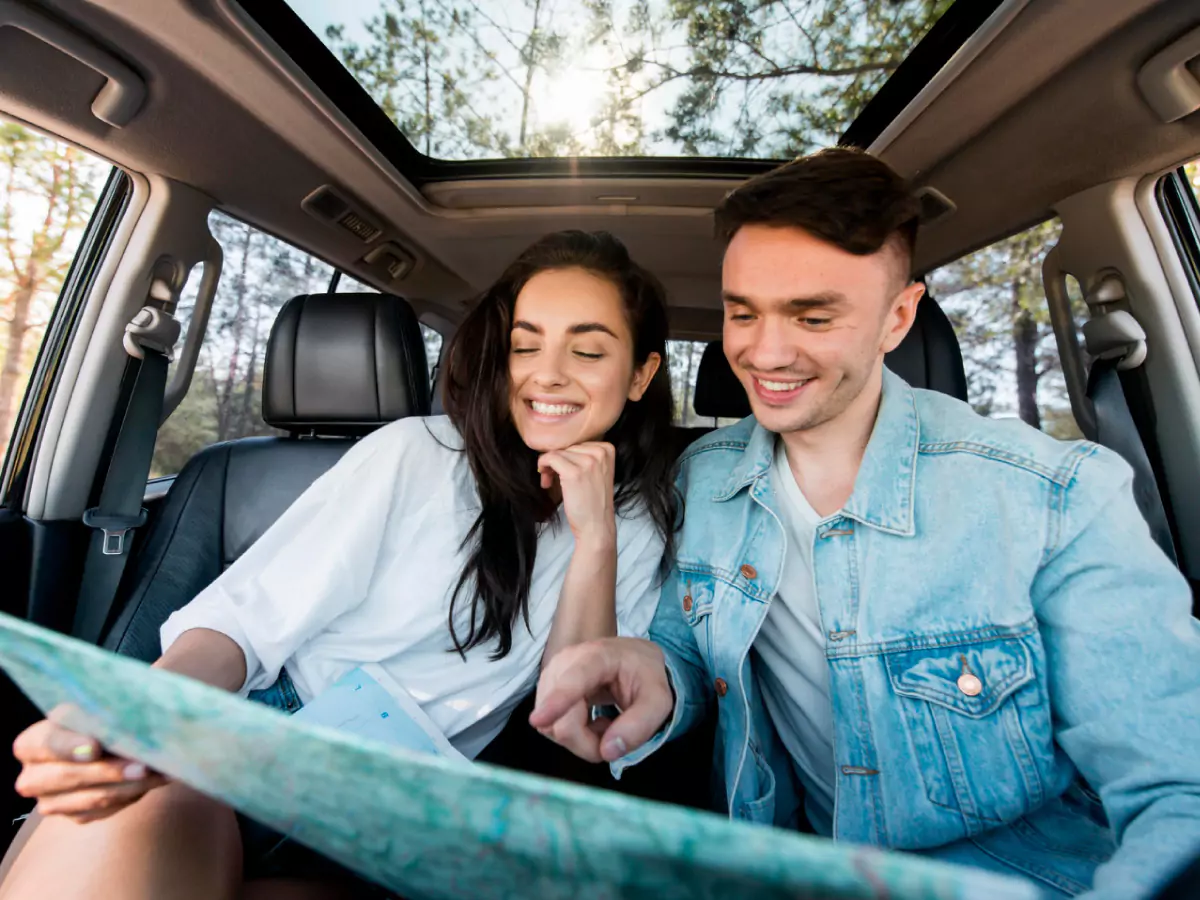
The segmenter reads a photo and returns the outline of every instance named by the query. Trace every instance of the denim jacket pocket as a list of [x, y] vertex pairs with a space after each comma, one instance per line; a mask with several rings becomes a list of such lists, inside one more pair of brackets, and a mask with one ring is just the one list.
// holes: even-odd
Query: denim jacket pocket
[[887, 654], [886, 663], [893, 693], [898, 697], [926, 793], [932, 803], [961, 814], [966, 834], [975, 834], [1016, 818], [1043, 802], [1044, 788], [1031, 746], [1048, 727], [1049, 705], [1035, 677], [1036, 670], [1029, 645], [1020, 636], [953, 644], [930, 639], [922, 648]]
[[776, 796], [776, 784], [774, 772], [759, 752], [751, 752], [757, 784], [757, 790], [748, 793], [755, 795], [755, 799], [749, 800], [740, 799], [743, 793], [739, 785], [738, 818], [762, 824], [772, 824], [774, 816], [774, 808]]

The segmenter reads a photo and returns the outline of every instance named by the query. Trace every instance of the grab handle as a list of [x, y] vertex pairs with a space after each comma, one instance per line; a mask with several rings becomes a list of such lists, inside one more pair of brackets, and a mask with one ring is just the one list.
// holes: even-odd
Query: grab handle
[[107, 80], [94, 99], [91, 108], [96, 118], [114, 127], [122, 127], [132, 121], [144, 103], [147, 93], [146, 83], [139, 74], [89, 37], [39, 11], [14, 0], [0, 0], [0, 27], [14, 27], [27, 33], [52, 46], [104, 76]]

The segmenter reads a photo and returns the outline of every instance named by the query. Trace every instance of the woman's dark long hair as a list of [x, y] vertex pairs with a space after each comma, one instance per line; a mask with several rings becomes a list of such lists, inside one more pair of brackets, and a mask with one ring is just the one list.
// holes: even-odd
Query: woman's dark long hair
[[[672, 402], [666, 355], [668, 325], [664, 290], [655, 277], [632, 261], [622, 242], [606, 232], [565, 231], [547, 235], [528, 248], [483, 295], [450, 341], [445, 357], [444, 408], [462, 438], [483, 508], [462, 545], [470, 554], [452, 596], [449, 615], [452, 643], [460, 654], [496, 638], [495, 660], [509, 654], [518, 617], [528, 626], [528, 603], [539, 531], [554, 514], [557, 507], [540, 484], [535, 462], [539, 454], [524, 443], [511, 419], [509, 360], [514, 308], [521, 289], [534, 275], [549, 270], [580, 268], [610, 281], [619, 291], [634, 340], [633, 360], [639, 367], [654, 352], [663, 360], [639, 402], [627, 401], [621, 416], [604, 438], [615, 447], [615, 507], [618, 513], [638, 502], [653, 519], [666, 544], [665, 560], [670, 558], [680, 505], [673, 483]], [[459, 635], [455, 614], [464, 593], [472, 592], [468, 633]]]

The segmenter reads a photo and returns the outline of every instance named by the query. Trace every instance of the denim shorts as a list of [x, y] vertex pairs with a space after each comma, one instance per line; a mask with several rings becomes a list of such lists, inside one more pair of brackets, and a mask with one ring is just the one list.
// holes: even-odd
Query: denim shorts
[[[264, 878], [290, 878], [331, 882], [355, 887], [357, 897], [386, 898], [392, 896], [383, 889], [362, 879], [350, 870], [261, 823], [238, 813], [237, 817], [242, 839], [244, 863], [244, 877], [246, 881]], [[252, 691], [248, 695], [249, 700], [273, 707], [289, 714], [297, 712], [303, 705], [286, 670], [281, 670], [278, 680], [268, 688]]]

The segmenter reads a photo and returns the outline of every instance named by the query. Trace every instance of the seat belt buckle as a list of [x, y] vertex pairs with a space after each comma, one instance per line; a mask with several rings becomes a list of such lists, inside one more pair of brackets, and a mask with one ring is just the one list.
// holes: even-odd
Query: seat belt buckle
[[84, 512], [82, 519], [84, 525], [102, 532], [102, 553], [106, 556], [121, 556], [128, 550], [126, 538], [132, 531], [146, 523], [148, 514], [146, 509], [142, 508], [137, 516], [121, 516], [105, 515], [97, 508], [91, 508]]

